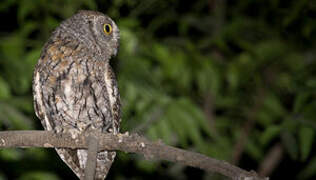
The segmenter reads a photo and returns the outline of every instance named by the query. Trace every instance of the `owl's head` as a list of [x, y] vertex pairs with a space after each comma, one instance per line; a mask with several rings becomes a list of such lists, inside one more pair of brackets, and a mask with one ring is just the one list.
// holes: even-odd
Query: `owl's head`
[[119, 45], [119, 30], [116, 24], [111, 18], [104, 14], [99, 12], [93, 11], [82, 10], [77, 13], [63, 22], [56, 30], [66, 34], [63, 36], [69, 36], [78, 40], [85, 45], [86, 45], [89, 50], [94, 54], [100, 57], [100, 59], [104, 59], [108, 60], [111, 56], [115, 56], [117, 53]]

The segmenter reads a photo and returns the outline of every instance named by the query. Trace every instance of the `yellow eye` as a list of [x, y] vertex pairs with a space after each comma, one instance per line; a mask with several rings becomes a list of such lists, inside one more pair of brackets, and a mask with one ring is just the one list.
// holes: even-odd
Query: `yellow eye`
[[105, 34], [107, 35], [111, 34], [112, 30], [112, 28], [111, 24], [104, 24], [103, 29]]

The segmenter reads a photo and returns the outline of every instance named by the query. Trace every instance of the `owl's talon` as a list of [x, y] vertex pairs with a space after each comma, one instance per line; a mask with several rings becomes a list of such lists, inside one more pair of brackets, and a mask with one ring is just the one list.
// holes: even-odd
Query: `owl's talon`
[[75, 129], [69, 129], [68, 131], [70, 134], [72, 139], [77, 139], [80, 133], [79, 130]]

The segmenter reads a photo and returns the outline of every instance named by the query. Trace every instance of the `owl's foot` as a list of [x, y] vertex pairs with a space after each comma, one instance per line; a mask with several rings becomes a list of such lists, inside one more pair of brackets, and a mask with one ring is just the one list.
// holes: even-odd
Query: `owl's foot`
[[54, 129], [56, 135], [59, 136], [60, 136], [65, 133], [69, 133], [70, 134], [72, 139], [77, 139], [80, 134], [80, 133], [79, 129], [77, 129], [72, 126], [66, 126], [62, 127], [63, 128], [59, 127]]
[[72, 128], [74, 129], [69, 129], [68, 132], [69, 133], [71, 134], [71, 138], [73, 139], [77, 139], [80, 134], [80, 131], [77, 129], [76, 129]]

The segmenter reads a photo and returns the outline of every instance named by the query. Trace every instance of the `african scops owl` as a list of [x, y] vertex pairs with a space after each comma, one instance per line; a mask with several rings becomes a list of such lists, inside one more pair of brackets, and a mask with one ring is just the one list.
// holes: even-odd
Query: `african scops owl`
[[[42, 50], [38, 63], [35, 68], [33, 80], [33, 91], [35, 111], [43, 126], [47, 130], [52, 130], [57, 133], [70, 133], [74, 139], [81, 133], [94, 129], [101, 132], [115, 134], [119, 132], [120, 112], [120, 99], [116, 79], [108, 61], [117, 54], [119, 43], [119, 30], [116, 24], [107, 16], [99, 12], [91, 11], [79, 11], [79, 12], [61, 23], [54, 31]], [[72, 170], [80, 179], [83, 179], [85, 166], [87, 161], [87, 150], [80, 149], [55, 148], [61, 158]], [[115, 156], [115, 152], [111, 151], [98, 152], [95, 179], [104, 179], [110, 168]]]

